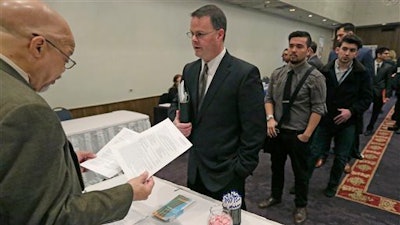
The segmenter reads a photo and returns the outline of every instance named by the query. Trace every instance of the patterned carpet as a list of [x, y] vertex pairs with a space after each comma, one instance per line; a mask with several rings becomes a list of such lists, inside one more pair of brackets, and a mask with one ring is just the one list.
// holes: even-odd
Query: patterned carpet
[[372, 181], [384, 155], [387, 149], [387, 146], [393, 136], [393, 132], [387, 130], [388, 125], [393, 127], [394, 121], [390, 120], [393, 110], [390, 111], [371, 139], [366, 146], [363, 151], [365, 158], [364, 160], [358, 160], [353, 164], [351, 173], [345, 176], [338, 190], [337, 196], [348, 200], [353, 201], [393, 213], [399, 215], [400, 215], [400, 201], [395, 199], [388, 198], [373, 193], [369, 193], [369, 186]]
[[[309, 217], [304, 225], [400, 225], [400, 215], [394, 212], [398, 209], [398, 202], [400, 199], [400, 177], [399, 173], [400, 149], [400, 135], [394, 134], [392, 137], [390, 132], [385, 131], [387, 125], [392, 122], [388, 119], [387, 115], [394, 103], [394, 98], [388, 103], [383, 106], [383, 112], [379, 116], [376, 127], [379, 127], [378, 132], [372, 136], [366, 137], [361, 134], [361, 147], [370, 146], [375, 145], [369, 145], [371, 138], [376, 140], [381, 135], [390, 135], [391, 139], [385, 139], [388, 144], [384, 147], [385, 151], [378, 157], [380, 161], [375, 161], [374, 170], [368, 180], [361, 182], [355, 182], [355, 184], [364, 182], [363, 188], [357, 186], [357, 189], [363, 189], [362, 194], [353, 190], [353, 198], [344, 198], [343, 193], [352, 194], [349, 192], [342, 192], [346, 185], [342, 185], [337, 197], [328, 198], [323, 195], [323, 191], [327, 184], [329, 173], [333, 160], [333, 156], [330, 156], [327, 162], [323, 167], [316, 169], [310, 182], [309, 195], [309, 199], [307, 208]], [[270, 167], [270, 158], [269, 154], [260, 152], [260, 161], [258, 166], [251, 177], [247, 178], [246, 195], [246, 204], [249, 211], [277, 222], [284, 224], [293, 224], [292, 219], [292, 213], [294, 206], [294, 196], [289, 194], [289, 189], [294, 183], [293, 175], [290, 164], [290, 159], [287, 160], [285, 171], [285, 188], [281, 203], [273, 207], [266, 209], [259, 209], [257, 206], [258, 202], [270, 195], [271, 172]], [[187, 153], [185, 153], [155, 175], [181, 185], [186, 185]], [[366, 148], [367, 159], [365, 163], [361, 164], [361, 161], [356, 160], [353, 167], [354, 171], [351, 175], [359, 174], [360, 169], [366, 167], [360, 165], [370, 165], [369, 161], [376, 156], [371, 156], [370, 149]], [[367, 192], [369, 196], [380, 196], [380, 203], [366, 204], [367, 200], [359, 201], [365, 198]], [[368, 123], [372, 110], [368, 110], [364, 115], [364, 124]], [[343, 178], [343, 184], [348, 184], [349, 176]], [[382, 125], [382, 121], [386, 118], [385, 122]], [[392, 208], [396, 210], [386, 210]]]

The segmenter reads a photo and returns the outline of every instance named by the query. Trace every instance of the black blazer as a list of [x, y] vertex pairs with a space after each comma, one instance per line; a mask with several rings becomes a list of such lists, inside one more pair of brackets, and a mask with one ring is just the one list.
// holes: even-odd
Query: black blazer
[[391, 82], [392, 78], [391, 76], [396, 72], [395, 67], [394, 65], [388, 62], [383, 62], [380, 68], [375, 76], [373, 76], [373, 92], [374, 96], [382, 96], [382, 89], [386, 89], [387, 94], [392, 92], [392, 86]]
[[[335, 59], [322, 68], [322, 72], [326, 79], [327, 91], [327, 97], [326, 101], [328, 112], [322, 119], [321, 123], [336, 128], [346, 127], [353, 124], [357, 125], [358, 119], [362, 119], [362, 113], [367, 110], [372, 100], [372, 85], [371, 78], [362, 64], [356, 59], [353, 60], [353, 69], [340, 85], [337, 80], [334, 65], [335, 67]], [[351, 118], [345, 123], [338, 125], [334, 125], [333, 118], [339, 114], [338, 108], [349, 109], [352, 114]]]
[[[200, 110], [197, 109], [198, 101], [198, 85], [201, 63], [200, 59], [188, 64], [184, 68], [182, 80], [186, 81], [185, 85], [190, 97], [190, 113], [189, 119], [192, 124], [192, 132], [189, 139], [193, 144], [189, 154], [188, 173], [188, 182], [194, 183], [198, 174], [207, 188], [211, 191], [219, 191], [234, 179], [244, 179], [251, 174], [258, 164], [258, 153], [263, 147], [266, 129], [263, 88], [258, 68], [246, 62], [232, 56], [227, 52], [221, 62], [206, 93]], [[173, 120], [177, 106], [176, 102], [171, 105], [169, 117]]]

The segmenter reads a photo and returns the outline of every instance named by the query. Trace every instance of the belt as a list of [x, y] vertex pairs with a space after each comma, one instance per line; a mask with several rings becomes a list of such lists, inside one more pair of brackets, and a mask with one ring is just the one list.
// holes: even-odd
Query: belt
[[279, 132], [285, 134], [300, 134], [304, 133], [305, 130], [297, 130], [285, 129], [281, 128], [280, 130], [279, 128]]

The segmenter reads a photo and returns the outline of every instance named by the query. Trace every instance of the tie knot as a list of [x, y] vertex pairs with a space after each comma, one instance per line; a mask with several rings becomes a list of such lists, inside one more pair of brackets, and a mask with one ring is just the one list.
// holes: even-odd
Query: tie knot
[[203, 73], [208, 73], [208, 67], [207, 63], [204, 64]]

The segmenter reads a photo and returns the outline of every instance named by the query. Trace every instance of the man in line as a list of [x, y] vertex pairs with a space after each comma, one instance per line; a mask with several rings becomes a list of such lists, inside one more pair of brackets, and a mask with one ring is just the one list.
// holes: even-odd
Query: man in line
[[185, 83], [185, 88], [190, 97], [189, 104], [189, 122], [181, 122], [182, 112], [176, 111], [177, 103], [172, 104], [170, 110], [170, 117], [178, 129], [193, 143], [193, 147], [189, 150], [188, 175], [188, 188], [222, 201], [222, 196], [226, 193], [236, 189], [243, 198], [242, 208], [245, 208], [245, 179], [251, 174], [258, 164], [258, 153], [263, 147], [265, 135], [265, 114], [263, 100], [264, 94], [259, 71], [257, 67], [230, 55], [223, 45], [226, 33], [226, 18], [222, 10], [214, 5], [207, 5], [198, 9], [191, 14], [190, 32], [188, 32], [195, 54], [199, 59], [184, 66], [182, 79]]
[[389, 49], [385, 47], [381, 47], [376, 49], [375, 53], [376, 55], [374, 63], [374, 75], [372, 80], [373, 84], [373, 106], [370, 121], [364, 133], [365, 136], [370, 136], [373, 132], [374, 126], [380, 113], [382, 109], [383, 104], [389, 101], [390, 96], [392, 93], [392, 75], [396, 73], [396, 69], [392, 62], [387, 62], [390, 60], [389, 53]]
[[65, 70], [72, 67], [76, 64], [70, 57], [74, 50], [75, 44], [73, 36], [67, 23], [60, 15], [38, 0], [1, 0], [0, 5], [0, 110], [0, 156], [1, 160], [0, 175], [0, 224], [18, 225], [23, 224], [100, 224], [117, 220], [124, 218], [132, 204], [132, 200], [146, 200], [152, 190], [154, 183], [152, 178], [147, 179], [147, 172], [125, 184], [103, 191], [82, 193], [83, 187], [80, 183], [81, 177], [79, 165], [87, 156], [94, 157], [89, 154], [75, 154], [69, 143], [57, 116], [45, 101], [36, 92], [45, 90], [58, 79]]
[[282, 61], [286, 64], [288, 64], [290, 60], [290, 58], [288, 48], [285, 48], [282, 53]]
[[313, 41], [312, 40], [310, 47], [310, 49], [308, 57], [308, 63], [313, 66], [320, 71], [324, 65], [323, 64], [321, 60], [319, 58], [317, 54], [317, 44]]
[[[356, 57], [359, 62], [365, 67], [367, 72], [370, 76], [372, 78], [374, 74], [373, 72], [374, 70], [373, 63], [372, 50], [368, 48], [363, 47], [359, 49]], [[355, 138], [353, 150], [350, 153], [348, 161], [350, 161], [352, 157], [356, 159], [362, 160], [364, 156], [360, 153], [359, 146], [360, 144], [359, 135], [363, 133], [363, 116], [357, 116], [358, 120], [357, 122]], [[343, 23], [338, 26], [335, 31], [336, 37], [335, 46], [342, 41], [343, 37], [349, 34], [355, 34], [355, 26], [351, 23]], [[322, 152], [320, 158], [316, 163], [316, 167], [319, 167], [323, 165], [327, 159], [330, 147]], [[329, 55], [328, 62], [334, 61], [338, 56], [335, 48]], [[345, 172], [348, 173], [352, 170], [349, 163], [346, 163]]]
[[329, 182], [323, 193], [328, 197], [333, 197], [337, 190], [338, 185], [354, 143], [354, 139], [358, 119], [369, 106], [372, 98], [372, 89], [370, 76], [360, 62], [356, 59], [357, 51], [362, 47], [362, 43], [360, 39], [354, 35], [346, 35], [339, 44], [337, 50], [338, 58], [325, 66], [321, 71], [324, 75], [326, 79], [327, 93], [326, 101], [328, 112], [322, 119], [315, 133], [315, 137], [316, 142], [311, 145], [311, 152], [320, 152], [330, 148], [332, 138], [334, 138], [334, 150], [335, 158], [331, 169]]
[[[295, 31], [289, 35], [289, 47], [290, 63], [283, 67], [276, 69], [271, 76], [271, 83], [265, 106], [267, 115], [267, 133], [271, 138], [275, 138], [275, 145], [280, 147], [276, 148], [271, 146], [271, 159], [272, 179], [271, 196], [259, 204], [260, 207], [269, 207], [281, 202], [281, 198], [284, 184], [284, 171], [287, 154], [290, 157], [295, 178], [295, 209], [293, 214], [294, 224], [303, 224], [307, 217], [307, 211], [306, 211], [308, 191], [308, 163], [309, 141], [314, 131], [326, 109], [325, 103], [326, 93], [325, 79], [319, 71], [309, 65], [306, 58], [312, 40], [310, 34], [304, 31]], [[292, 106], [278, 131], [276, 127], [281, 118], [288, 101], [287, 97], [292, 95], [298, 84], [311, 67], [312, 70], [302, 86]]]

